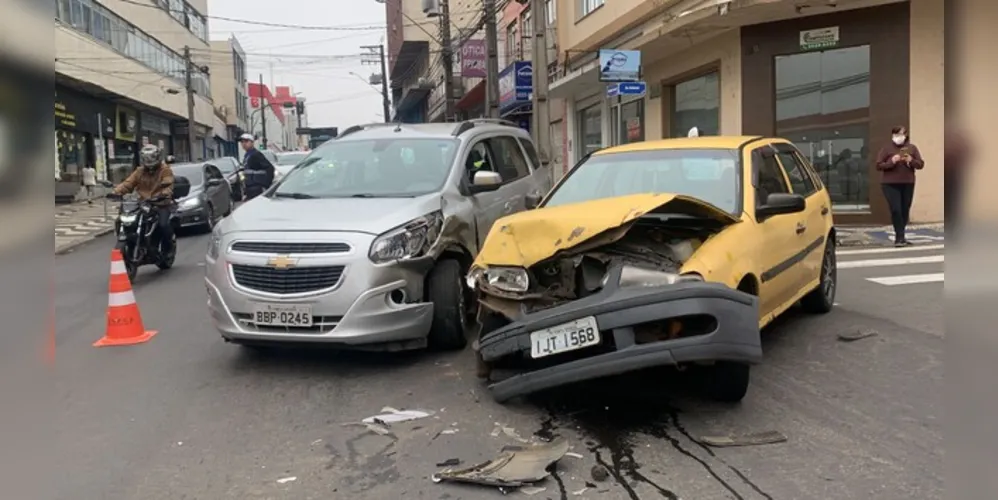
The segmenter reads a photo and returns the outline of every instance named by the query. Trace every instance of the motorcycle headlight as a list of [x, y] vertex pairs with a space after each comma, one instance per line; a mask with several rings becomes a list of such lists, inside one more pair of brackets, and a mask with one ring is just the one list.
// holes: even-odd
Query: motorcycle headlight
[[182, 209], [191, 209], [196, 207], [200, 205], [200, 199], [197, 197], [193, 197], [184, 200], [180, 202], [179, 207]]
[[128, 214], [126, 215], [120, 215], [119, 220], [122, 225], [131, 225], [135, 223], [137, 219], [137, 216], [133, 214]]
[[441, 212], [437, 211], [404, 224], [381, 235], [372, 243], [369, 253], [370, 260], [377, 264], [381, 264], [423, 256], [438, 238], [443, 224], [443, 216]]
[[213, 229], [210, 239], [207, 250], [207, 255], [210, 259], [214, 260], [218, 258], [220, 253], [221, 237], [221, 232], [217, 225], [214, 231]]
[[621, 287], [651, 287], [669, 285], [684, 282], [704, 281], [701, 275], [695, 273], [681, 274], [644, 269], [638, 267], [628, 266], [623, 266], [618, 284]]
[[530, 282], [528, 273], [523, 267], [497, 267], [486, 268], [482, 274], [489, 286], [503, 291], [517, 293], [525, 293], [529, 288]]

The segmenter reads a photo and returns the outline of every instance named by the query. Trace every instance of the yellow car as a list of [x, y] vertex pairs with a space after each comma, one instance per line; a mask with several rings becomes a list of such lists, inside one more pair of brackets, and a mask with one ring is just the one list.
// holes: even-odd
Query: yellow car
[[[829, 194], [810, 164], [788, 140], [765, 137], [700, 137], [643, 142], [600, 150], [579, 162], [534, 209], [497, 220], [467, 275], [468, 286], [477, 292], [482, 330], [477, 343], [480, 376], [489, 379], [491, 393], [499, 401], [560, 385], [657, 366], [706, 365], [705, 390], [717, 401], [740, 402], [748, 389], [750, 366], [761, 361], [760, 329], [799, 301], [808, 312], [825, 313], [832, 309], [836, 288], [835, 236]], [[515, 367], [521, 372], [500, 381], [492, 381], [497, 369]]]

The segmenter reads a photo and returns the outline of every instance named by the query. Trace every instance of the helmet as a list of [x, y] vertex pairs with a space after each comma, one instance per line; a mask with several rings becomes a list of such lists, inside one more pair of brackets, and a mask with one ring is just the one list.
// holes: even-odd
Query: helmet
[[160, 166], [164, 159], [162, 150], [158, 146], [150, 144], [143, 147], [140, 152], [139, 157], [140, 165], [146, 168], [154, 168]]

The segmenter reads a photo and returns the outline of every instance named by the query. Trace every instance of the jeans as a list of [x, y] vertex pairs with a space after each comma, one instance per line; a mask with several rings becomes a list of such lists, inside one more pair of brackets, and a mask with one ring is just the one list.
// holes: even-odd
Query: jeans
[[246, 186], [245, 191], [245, 198], [247, 201], [263, 193], [267, 188], [263, 186], [253, 185], [250, 186]]
[[906, 242], [905, 229], [909, 222], [910, 209], [912, 204], [914, 188], [914, 183], [892, 183], [890, 184], [882, 184], [882, 189], [890, 211], [892, 223], [895, 234], [895, 242]]
[[167, 207], [157, 208], [158, 220], [158, 230], [160, 238], [160, 248], [162, 253], [166, 254], [173, 250], [173, 228], [170, 222], [170, 220], [172, 213], [172, 209]]

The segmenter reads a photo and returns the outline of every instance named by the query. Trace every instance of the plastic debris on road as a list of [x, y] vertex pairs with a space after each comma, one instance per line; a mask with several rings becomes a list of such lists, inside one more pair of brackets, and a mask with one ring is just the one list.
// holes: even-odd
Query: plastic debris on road
[[698, 440], [702, 443], [714, 447], [727, 447], [752, 446], [781, 443], [787, 441], [787, 437], [778, 431], [766, 431], [762, 432], [741, 434], [732, 434], [724, 436], [703, 436]]
[[390, 407], [386, 407], [381, 410], [381, 414], [365, 418], [361, 421], [366, 424], [390, 424], [403, 422], [420, 419], [433, 415], [433, 412], [422, 410], [398, 410]]
[[289, 477], [282, 478], [277, 480], [277, 483], [282, 484], [284, 484], [298, 480], [297, 479], [297, 477], [293, 476]]
[[542, 492], [546, 491], [546, 488], [540, 487], [521, 487], [519, 491], [527, 495], [535, 495]]
[[838, 334], [837, 338], [841, 341], [846, 342], [851, 342], [871, 337], [878, 335], [878, 331], [866, 328], [858, 328], [856, 331]]
[[507, 446], [502, 449], [498, 457], [488, 461], [465, 469], [440, 471], [432, 476], [433, 482], [453, 482], [475, 484], [505, 488], [521, 487], [543, 480], [549, 475], [548, 467], [568, 453], [569, 445], [567, 440], [560, 438], [552, 442], [534, 446]]

